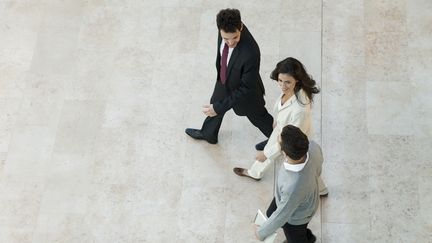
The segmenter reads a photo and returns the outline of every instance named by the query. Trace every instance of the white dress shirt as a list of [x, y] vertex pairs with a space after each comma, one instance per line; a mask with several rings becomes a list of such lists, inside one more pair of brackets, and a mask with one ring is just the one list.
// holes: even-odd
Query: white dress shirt
[[[231, 56], [234, 49], [235, 48], [229, 48], [228, 53], [227, 60], [227, 64], [228, 66], [229, 62]], [[220, 50], [220, 54], [222, 57], [223, 47], [224, 49], [225, 42], [223, 39], [221, 42]]]

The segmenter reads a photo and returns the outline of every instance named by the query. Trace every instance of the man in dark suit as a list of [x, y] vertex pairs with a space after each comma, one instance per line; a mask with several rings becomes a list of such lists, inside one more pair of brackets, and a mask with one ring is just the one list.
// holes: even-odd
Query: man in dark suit
[[241, 20], [240, 12], [236, 9], [223, 9], [217, 15], [217, 26], [219, 31], [218, 40], [218, 49], [216, 61], [217, 74], [217, 78], [214, 90], [209, 105], [205, 105], [202, 112], [207, 116], [200, 130], [198, 129], [187, 128], [185, 132], [194, 139], [202, 139], [212, 144], [216, 144], [218, 140], [218, 133], [225, 113], [232, 108], [237, 115], [242, 116], [247, 116], [251, 123], [258, 128], [267, 137], [271, 136], [273, 119], [265, 107], [264, 95], [265, 91], [259, 72], [260, 64], [260, 50], [255, 40]]

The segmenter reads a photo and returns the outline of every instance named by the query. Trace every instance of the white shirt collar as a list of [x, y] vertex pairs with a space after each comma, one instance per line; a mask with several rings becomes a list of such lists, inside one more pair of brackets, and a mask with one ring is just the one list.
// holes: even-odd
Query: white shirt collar
[[280, 110], [286, 107], [291, 105], [297, 99], [295, 94], [291, 95], [293, 96], [291, 97], [286, 101], [285, 102], [282, 106], [281, 101], [284, 94], [282, 93], [280, 97], [279, 96], [278, 109]]
[[303, 89], [300, 90], [286, 101], [282, 106], [281, 101], [284, 94], [283, 93], [279, 96], [278, 109], [280, 110], [285, 108], [289, 106], [295, 102], [300, 101], [300, 104], [305, 104], [309, 103], [309, 100], [305, 93]]
[[290, 164], [286, 161], [283, 162], [284, 167], [285, 169], [290, 171], [297, 172], [301, 171], [305, 166], [308, 161], [309, 157], [309, 153], [306, 153], [306, 157], [305, 162], [298, 164]]

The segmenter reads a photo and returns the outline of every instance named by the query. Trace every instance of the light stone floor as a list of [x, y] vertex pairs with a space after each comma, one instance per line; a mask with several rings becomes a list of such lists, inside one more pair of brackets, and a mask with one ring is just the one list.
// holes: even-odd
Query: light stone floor
[[184, 135], [184, 127], [200, 127], [204, 118], [200, 107], [209, 101], [215, 78], [216, 35], [215, 15], [222, 8], [233, 7], [241, 9], [244, 21], [260, 45], [262, 54], [261, 72], [267, 91], [266, 101], [270, 108], [280, 91], [268, 77], [273, 67], [281, 59], [290, 56], [300, 59], [322, 88], [313, 109], [315, 133], [314, 138], [322, 145], [325, 158], [323, 177], [330, 191], [329, 198], [321, 200], [320, 209], [309, 225], [321, 243], [374, 242], [432, 242], [432, 0], [350, 0], [344, 1], [242, 0], [168, 0], [117, 1], [103, 0], [0, 0], [0, 242], [10, 243], [39, 242], [255, 242], [251, 222], [257, 208], [265, 210], [272, 197], [273, 170], [259, 184], [233, 175], [232, 166], [251, 164], [254, 154], [253, 145], [264, 137], [247, 120], [228, 113], [222, 126], [218, 146], [195, 141]]

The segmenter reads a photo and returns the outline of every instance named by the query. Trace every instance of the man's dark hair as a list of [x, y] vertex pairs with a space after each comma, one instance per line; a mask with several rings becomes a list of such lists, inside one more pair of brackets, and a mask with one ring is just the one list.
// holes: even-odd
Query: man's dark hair
[[281, 149], [287, 156], [293, 160], [298, 160], [302, 158], [307, 152], [309, 148], [309, 142], [307, 136], [298, 128], [292, 125], [288, 125], [283, 128], [281, 135]]
[[219, 12], [216, 17], [217, 26], [219, 30], [222, 30], [228, 33], [233, 33], [237, 31], [238, 29], [240, 32], [242, 25], [240, 11], [237, 9], [231, 9], [227, 8], [229, 9], [224, 9]]

